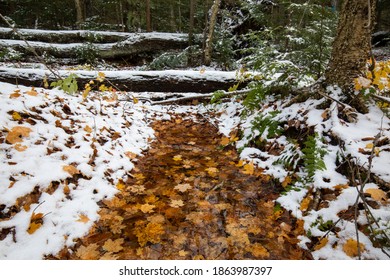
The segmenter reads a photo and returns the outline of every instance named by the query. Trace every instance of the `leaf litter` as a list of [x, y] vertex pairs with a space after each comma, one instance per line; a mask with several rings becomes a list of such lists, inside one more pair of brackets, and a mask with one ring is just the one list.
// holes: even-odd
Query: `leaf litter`
[[49, 256], [50, 259], [221, 259], [311, 259], [311, 254], [298, 246], [298, 235], [303, 230], [302, 225], [287, 212], [281, 210], [275, 215], [275, 199], [278, 195], [278, 191], [269, 176], [254, 167], [253, 162], [241, 162], [236, 151], [230, 144], [222, 148], [221, 143], [227, 143], [214, 126], [204, 120], [195, 120], [176, 115], [169, 120], [155, 121], [153, 127], [157, 136], [144, 156], [137, 161], [131, 175], [122, 181], [124, 185], [113, 199], [104, 201], [101, 205], [100, 218], [91, 229], [88, 235], [80, 239], [72, 248], [65, 248], [55, 256]]

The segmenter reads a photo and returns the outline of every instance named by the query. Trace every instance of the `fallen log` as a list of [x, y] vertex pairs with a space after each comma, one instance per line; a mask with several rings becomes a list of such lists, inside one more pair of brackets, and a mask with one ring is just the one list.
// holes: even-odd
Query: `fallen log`
[[[237, 83], [236, 76], [236, 72], [210, 71], [206, 71], [202, 74], [200, 71], [184, 70], [168, 70], [164, 71], [102, 71], [109, 82], [108, 87], [111, 83], [118, 89], [123, 91], [142, 92], [180, 92], [209, 93], [218, 90], [225, 90]], [[0, 67], [0, 81], [4, 82], [28, 86], [43, 87], [45, 76], [49, 84], [53, 81], [57, 80], [49, 71], [40, 69], [24, 69]], [[84, 85], [97, 77], [97, 71], [68, 71], [62, 70], [57, 72], [60, 77], [67, 77], [71, 73], [76, 74], [78, 85], [80, 89], [84, 88]], [[240, 88], [244, 87], [247, 83], [240, 83]]]
[[72, 58], [78, 60], [83, 60], [87, 56], [92, 56], [97, 59], [113, 60], [118, 59], [133, 59], [147, 55], [152, 55], [171, 50], [183, 49], [188, 46], [188, 39], [186, 34], [164, 33], [152, 32], [154, 33], [133, 34], [122, 41], [115, 43], [71, 43], [67, 44], [49, 43], [32, 41], [0, 39], [0, 50], [12, 49], [28, 56], [34, 55], [33, 50], [40, 55], [48, 55], [57, 58]]
[[61, 44], [68, 43], [87, 43], [85, 42], [94, 43], [113, 43], [124, 40], [134, 35], [134, 33], [115, 32], [103, 31], [81, 30], [51, 30], [29, 29], [17, 29], [17, 32], [10, 28], [0, 28], [0, 39], [17, 40], [21, 40], [36, 41], [50, 43], [57, 43]]

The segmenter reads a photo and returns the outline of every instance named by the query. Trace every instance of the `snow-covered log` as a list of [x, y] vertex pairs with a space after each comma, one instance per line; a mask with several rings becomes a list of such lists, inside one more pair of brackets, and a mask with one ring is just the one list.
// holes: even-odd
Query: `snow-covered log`
[[[115, 85], [119, 89], [124, 91], [145, 92], [182, 92], [209, 93], [218, 90], [226, 90], [236, 83], [236, 72], [208, 71], [203, 72], [197, 71], [192, 71], [168, 70], [166, 71], [103, 71], [108, 82], [107, 87], [111, 84]], [[56, 80], [49, 71], [40, 69], [25, 69], [0, 67], [0, 81], [16, 84], [20, 84], [28, 86], [43, 86], [43, 81], [46, 75], [49, 83]], [[77, 74], [79, 87], [83, 88], [85, 84], [91, 80], [96, 79], [98, 71], [67, 71], [63, 70], [58, 72], [59, 76], [66, 77], [71, 73]], [[240, 85], [244, 86], [244, 82]]]
[[124, 40], [114, 43], [70, 43], [64, 44], [33, 41], [16, 40], [12, 39], [0, 39], [0, 50], [9, 48], [28, 55], [33, 55], [32, 48], [39, 54], [44, 54], [57, 58], [70, 58], [82, 60], [84, 55], [92, 55], [96, 58], [109, 59], [118, 59], [135, 58], [140, 56], [151, 55], [165, 51], [180, 49], [184, 49], [188, 44], [188, 36], [184, 34], [151, 32], [153, 33], [147, 33], [129, 34]]

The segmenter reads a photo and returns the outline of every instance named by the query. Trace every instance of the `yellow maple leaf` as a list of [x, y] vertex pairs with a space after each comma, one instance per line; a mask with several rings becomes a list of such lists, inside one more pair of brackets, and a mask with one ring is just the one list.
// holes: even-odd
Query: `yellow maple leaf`
[[17, 112], [16, 111], [12, 113], [12, 116], [13, 120], [18, 121], [22, 119], [21, 115]]
[[178, 253], [180, 257], [186, 257], [189, 252], [188, 252], [184, 250], [180, 250]]
[[143, 247], [147, 244], [146, 243], [150, 242], [154, 244], [159, 243], [161, 240], [162, 235], [165, 233], [164, 227], [159, 223], [148, 223], [144, 221], [140, 220], [135, 223], [135, 225], [134, 232], [138, 239], [138, 242], [142, 248]]
[[85, 131], [88, 133], [92, 133], [93, 129], [89, 126], [87, 124], [84, 128], [84, 132]]
[[287, 186], [291, 184], [292, 180], [293, 179], [289, 176], [286, 176], [282, 183], [281, 182], [282, 186], [282, 187], [286, 188]]
[[143, 213], [152, 213], [155, 211], [153, 210], [155, 207], [155, 205], [152, 205], [147, 203], [148, 204], [143, 204], [138, 207]]
[[252, 160], [251, 162], [245, 165], [244, 165], [242, 173], [249, 175], [253, 175], [255, 170], [255, 168]]
[[182, 161], [182, 155], [177, 155], [173, 157], [173, 160], [176, 161]]
[[217, 168], [213, 167], [208, 167], [210, 168], [206, 168], [205, 170], [210, 176], [215, 177], [218, 175], [219, 170]]
[[77, 222], [87, 223], [91, 220], [88, 218], [89, 217], [83, 214], [80, 214], [79, 216], [79, 220], [78, 218]]
[[359, 242], [359, 246], [357, 241], [353, 239], [348, 239], [344, 245], [343, 246], [343, 251], [350, 257], [354, 257], [358, 256], [358, 245], [360, 248], [360, 252], [362, 252], [366, 249], [365, 248], [364, 244], [360, 243]]
[[105, 251], [116, 253], [122, 251], [123, 249], [123, 248], [122, 244], [124, 243], [124, 239], [123, 238], [119, 238], [114, 241], [112, 239], [108, 239], [104, 244], [102, 247]]
[[9, 98], [11, 99], [15, 99], [21, 96], [20, 91], [20, 89], [16, 89], [12, 94], [10, 94]]
[[314, 246], [314, 250], [316, 251], [319, 250], [325, 246], [326, 246], [326, 245], [328, 242], [328, 238], [326, 237], [324, 238], [323, 238]]
[[30, 128], [21, 126], [15, 126], [17, 127], [13, 127], [8, 133], [6, 137], [6, 142], [9, 144], [13, 144], [24, 141], [23, 140], [22, 137], [28, 137], [29, 135], [32, 131]]

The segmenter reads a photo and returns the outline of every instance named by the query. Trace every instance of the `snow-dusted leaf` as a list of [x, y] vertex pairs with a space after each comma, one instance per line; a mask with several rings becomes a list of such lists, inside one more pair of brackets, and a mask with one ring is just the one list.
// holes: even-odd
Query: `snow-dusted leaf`
[[357, 240], [352, 239], [348, 239], [344, 245], [343, 246], [343, 250], [348, 256], [353, 258], [354, 257], [358, 256], [358, 245], [360, 248], [360, 252], [362, 253], [365, 249], [365, 248], [364, 244], [360, 243], [359, 244], [359, 246]]
[[386, 193], [380, 189], [370, 188], [364, 191], [365, 193], [370, 195], [372, 199], [373, 199], [379, 202], [385, 203], [388, 199]]
[[176, 200], [172, 199], [170, 205], [171, 207], [178, 208], [184, 206], [184, 202], [181, 200]]
[[179, 184], [174, 187], [174, 189], [175, 189], [181, 192], [185, 192], [193, 187], [189, 184], [187, 183], [185, 184]]
[[13, 127], [8, 133], [6, 137], [6, 142], [9, 144], [14, 144], [19, 142], [23, 142], [23, 137], [28, 137], [32, 131], [30, 128], [21, 126], [15, 126], [17, 127]]
[[77, 168], [72, 165], [66, 165], [68, 166], [63, 166], [63, 170], [68, 173], [72, 176], [80, 173], [80, 172]]
[[83, 260], [95, 260], [99, 258], [100, 254], [98, 250], [99, 246], [98, 244], [91, 244], [87, 246], [83, 246], [83, 245], [78, 248], [76, 252], [76, 256]]
[[106, 251], [115, 253], [119, 252], [123, 250], [123, 248], [122, 244], [124, 243], [124, 239], [123, 238], [119, 238], [114, 241], [111, 239], [107, 240], [104, 244], [102, 248]]
[[83, 214], [80, 214], [79, 216], [79, 220], [78, 218], [77, 222], [87, 223], [91, 220], [88, 218], [89, 217]]

